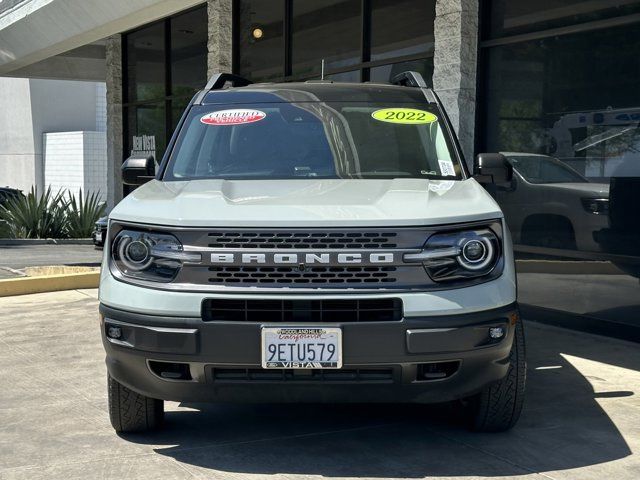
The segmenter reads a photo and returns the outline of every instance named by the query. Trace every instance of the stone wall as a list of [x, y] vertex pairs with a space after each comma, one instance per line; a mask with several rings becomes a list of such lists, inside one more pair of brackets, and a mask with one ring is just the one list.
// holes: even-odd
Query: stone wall
[[121, 176], [121, 167], [123, 159], [123, 112], [122, 103], [123, 99], [122, 84], [122, 39], [120, 34], [107, 37], [106, 50], [106, 69], [107, 129], [107, 202], [109, 210], [122, 199], [123, 187]]
[[232, 72], [232, 0], [207, 0], [208, 23], [208, 48], [207, 69], [208, 77], [220, 72]]
[[478, 47], [478, 21], [479, 9], [478, 0], [436, 0], [434, 68], [433, 82], [434, 88], [445, 106], [454, 128], [458, 135], [467, 164], [471, 166], [473, 159], [476, 98], [477, 53]]

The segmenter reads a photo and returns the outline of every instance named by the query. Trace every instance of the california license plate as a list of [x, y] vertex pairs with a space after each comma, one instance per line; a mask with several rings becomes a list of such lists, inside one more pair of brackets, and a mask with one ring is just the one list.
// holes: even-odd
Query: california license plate
[[266, 369], [271, 368], [302, 369], [336, 369], [342, 367], [342, 332], [340, 328], [320, 327], [262, 327], [262, 367]]

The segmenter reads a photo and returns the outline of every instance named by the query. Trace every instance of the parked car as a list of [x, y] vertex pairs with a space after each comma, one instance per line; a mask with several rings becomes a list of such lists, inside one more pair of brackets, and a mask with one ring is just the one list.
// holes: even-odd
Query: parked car
[[98, 219], [95, 224], [94, 230], [92, 236], [93, 242], [96, 247], [103, 247], [105, 240], [107, 231], [108, 221], [108, 216], [105, 216]]
[[[511, 240], [499, 206], [467, 170], [443, 106], [418, 73], [408, 72], [396, 77], [394, 85], [319, 82], [255, 84], [234, 75], [218, 74], [189, 103], [157, 172], [153, 157], [131, 156], [122, 166], [123, 181], [138, 187], [111, 211], [100, 283], [101, 332], [107, 356], [110, 422], [117, 432], [141, 431], [162, 425], [163, 400], [190, 402], [458, 402], [466, 407], [471, 427], [482, 432], [511, 429], [520, 415], [525, 387], [524, 333], [516, 301], [516, 279]], [[480, 154], [475, 165], [479, 181], [503, 183], [511, 179], [511, 167], [501, 154]]]
[[563, 162], [553, 157], [537, 154], [510, 152], [502, 152], [513, 167], [514, 173], [512, 181], [509, 185], [496, 188], [494, 195], [505, 215], [514, 243], [542, 247], [596, 252], [601, 250], [601, 245], [594, 240], [594, 233], [608, 225], [609, 200], [609, 184], [593, 183]]

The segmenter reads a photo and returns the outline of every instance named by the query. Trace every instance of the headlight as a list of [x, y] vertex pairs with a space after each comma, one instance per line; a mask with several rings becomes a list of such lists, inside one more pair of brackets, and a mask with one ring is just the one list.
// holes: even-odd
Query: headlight
[[480, 271], [484, 270], [489, 266], [493, 264], [496, 258], [496, 246], [489, 235], [487, 236], [482, 236], [478, 238], [464, 239], [461, 248], [461, 253], [457, 258], [458, 263], [468, 270], [473, 271]]
[[452, 281], [486, 276], [494, 272], [501, 259], [501, 244], [500, 240], [494, 231], [487, 227], [478, 227], [480, 228], [434, 234], [427, 241], [422, 252], [414, 254], [405, 254], [404, 258], [405, 262], [421, 262], [424, 266], [431, 279], [437, 282]]
[[593, 214], [602, 215], [608, 215], [609, 211], [609, 198], [582, 198], [581, 200], [584, 209], [588, 212]]
[[202, 259], [199, 253], [184, 252], [181, 244], [176, 237], [170, 234], [129, 230], [124, 230], [119, 232], [114, 239], [111, 248], [112, 262], [121, 274], [128, 277], [159, 282], [168, 282], [173, 280], [184, 262], [198, 262]]

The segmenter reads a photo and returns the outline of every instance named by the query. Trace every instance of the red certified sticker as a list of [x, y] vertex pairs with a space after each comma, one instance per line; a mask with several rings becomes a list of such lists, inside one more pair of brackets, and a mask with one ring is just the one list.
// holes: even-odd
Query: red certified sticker
[[201, 117], [200, 121], [205, 124], [212, 125], [234, 125], [252, 123], [262, 120], [266, 117], [266, 113], [260, 110], [246, 109], [229, 109], [209, 113]]

